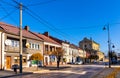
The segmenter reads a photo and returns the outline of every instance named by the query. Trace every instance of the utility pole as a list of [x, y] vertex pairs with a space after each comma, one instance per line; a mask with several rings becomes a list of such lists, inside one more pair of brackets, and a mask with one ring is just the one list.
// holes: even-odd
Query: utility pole
[[20, 44], [19, 48], [20, 56], [20, 69], [19, 67], [20, 71], [18, 72], [22, 73], [22, 3], [20, 3], [19, 7], [20, 5], [20, 43], [18, 44]]
[[85, 59], [84, 52], [85, 54], [84, 50], [85, 52], [84, 44], [85, 44], [83, 40], [82, 50], [83, 48], [83, 64], [85, 64]]
[[109, 68], [111, 68], [111, 46], [110, 33], [109, 28], [109, 24], [107, 25], [108, 35], [108, 47], [109, 59]]
[[109, 63], [109, 68], [111, 68], [111, 45], [110, 34], [109, 25], [108, 23], [107, 28], [105, 27], [104, 26], [103, 30], [107, 30], [108, 34], [108, 51]]

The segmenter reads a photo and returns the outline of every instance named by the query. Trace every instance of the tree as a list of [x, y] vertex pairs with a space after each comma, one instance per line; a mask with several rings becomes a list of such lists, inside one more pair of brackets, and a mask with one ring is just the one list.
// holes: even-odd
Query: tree
[[98, 60], [100, 58], [98, 57], [100, 56], [96, 55], [95, 54], [94, 59]]
[[113, 51], [114, 52], [110, 52], [110, 56], [112, 62], [113, 61], [117, 60], [117, 54]]
[[99, 56], [97, 55], [91, 55], [90, 54], [89, 59], [95, 59], [95, 60], [99, 59]]
[[43, 57], [41, 53], [35, 53], [31, 55], [30, 60], [37, 60], [40, 61], [38, 60], [42, 61], [43, 59]]
[[[41, 53], [35, 53], [31, 55], [30, 60], [36, 60], [38, 66], [38, 61], [43, 61], [43, 57]], [[37, 69], [38, 71], [38, 67], [37, 65]]]
[[56, 51], [50, 53], [51, 55], [55, 55], [57, 59], [57, 68], [59, 68], [59, 65], [61, 57], [63, 57], [64, 53], [64, 50], [61, 48], [56, 48]]

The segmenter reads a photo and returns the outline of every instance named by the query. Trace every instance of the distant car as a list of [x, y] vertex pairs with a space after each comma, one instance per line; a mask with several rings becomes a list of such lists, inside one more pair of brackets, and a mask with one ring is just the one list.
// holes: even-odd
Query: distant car
[[105, 65], [109, 65], [109, 62], [104, 62]]
[[120, 64], [120, 60], [119, 61], [118, 59], [117, 64]]
[[111, 60], [112, 64], [117, 64], [117, 60]]
[[75, 64], [79, 64], [77, 65], [83, 64], [83, 61], [76, 61]]

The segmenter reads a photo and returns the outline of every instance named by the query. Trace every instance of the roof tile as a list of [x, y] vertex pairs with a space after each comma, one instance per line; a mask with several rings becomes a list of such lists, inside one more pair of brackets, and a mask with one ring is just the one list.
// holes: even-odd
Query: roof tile
[[[0, 22], [0, 27], [2, 27], [3, 28], [5, 32], [16, 35], [19, 35], [19, 28], [11, 25], [9, 24], [5, 24], [7, 23]], [[32, 39], [43, 40], [41, 39], [40, 38], [36, 36], [32, 33], [31, 32], [24, 29], [23, 28], [22, 33], [23, 37], [32, 38]]]
[[34, 33], [36, 35], [44, 40], [44, 41], [49, 42], [54, 44], [61, 45], [59, 43], [48, 37], [42, 34]]

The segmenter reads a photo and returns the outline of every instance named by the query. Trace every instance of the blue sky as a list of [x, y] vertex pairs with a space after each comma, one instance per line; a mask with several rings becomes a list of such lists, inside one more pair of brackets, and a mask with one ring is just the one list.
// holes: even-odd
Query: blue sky
[[[120, 26], [120, 9], [119, 11], [120, 5], [120, 1], [118, 0], [15, 0], [22, 3], [25, 7], [23, 9], [23, 28], [26, 24], [27, 25], [29, 26], [31, 31], [42, 33], [43, 33], [46, 31], [47, 31], [53, 36], [59, 38], [63, 40], [66, 40], [77, 45], [79, 44], [77, 43], [85, 37], [89, 37], [88, 38], [92, 37], [93, 40], [100, 44], [100, 48], [103, 52], [107, 53], [108, 48], [107, 45], [107, 31], [103, 31], [102, 29], [104, 26], [104, 25], [109, 23], [110, 25], [110, 35], [112, 43], [115, 45], [115, 50], [119, 52], [120, 52], [120, 35], [119, 37], [120, 30], [119, 32]], [[19, 26], [19, 11], [18, 9], [10, 14], [11, 15], [5, 16], [16, 8], [12, 6], [9, 5], [19, 6], [11, 0], [3, 0], [4, 2], [1, 1], [0, 4], [0, 18], [6, 16], [4, 19], [0, 19], [0, 21], [1, 21], [18, 26]], [[27, 13], [29, 12], [33, 17], [32, 17]], [[37, 17], [35, 17], [35, 14], [37, 14]], [[42, 23], [41, 21], [40, 17], [41, 19], [42, 17]], [[28, 9], [25, 8], [27, 7]], [[46, 24], [47, 21], [47, 26]]]

